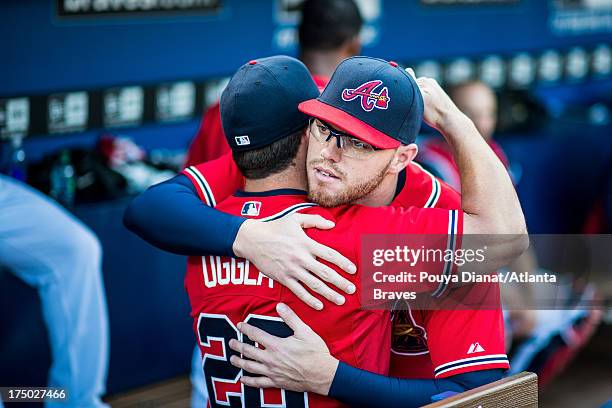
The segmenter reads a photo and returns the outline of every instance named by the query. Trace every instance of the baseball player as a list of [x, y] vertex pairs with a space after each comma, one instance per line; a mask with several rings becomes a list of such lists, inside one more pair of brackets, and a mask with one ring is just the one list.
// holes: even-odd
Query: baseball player
[[[446, 389], [461, 391], [474, 385], [475, 371], [485, 372], [509, 368], [504, 351], [503, 328], [500, 310], [460, 313], [456, 311], [421, 312], [417, 314], [409, 310], [402, 321], [394, 324], [410, 328], [405, 332], [415, 340], [397, 354], [409, 359], [402, 364], [405, 376], [420, 377], [417, 373], [422, 370], [423, 378], [436, 378], [432, 380], [396, 380], [365, 373], [335, 359], [327, 353], [328, 359], [317, 359], [314, 371], [302, 370], [301, 359], [307, 366], [311, 356], [305, 355], [303, 359], [295, 357], [296, 365], [281, 358], [283, 365], [291, 367], [290, 371], [276, 379], [269, 378], [284, 370], [270, 371], [269, 366], [277, 367], [269, 355], [260, 354], [255, 347], [232, 342], [232, 349], [258, 361], [254, 363], [233, 356], [233, 363], [239, 368], [269, 377], [266, 378], [243, 378], [243, 383], [257, 387], [284, 386], [299, 391], [308, 390], [331, 396], [351, 405], [370, 406], [417, 406], [429, 402], [429, 397]], [[300, 110], [316, 117], [313, 135], [318, 129], [328, 135], [360, 136], [361, 141], [371, 141], [371, 130], [387, 135], [394, 126], [390, 117], [380, 123], [362, 112], [372, 112], [381, 99], [394, 100], [380, 71], [374, 71], [363, 77], [349, 69], [352, 60], [357, 61], [361, 69], [367, 71], [366, 63], [359, 58], [347, 60], [340, 65], [320, 98], [300, 104]], [[348, 201], [356, 199], [342, 182], [351, 166], [359, 167], [361, 163], [349, 162], [341, 167], [342, 155], [328, 146], [324, 148], [314, 141], [323, 139], [314, 135], [310, 141], [307, 161], [310, 197], [316, 197], [318, 202], [334, 205], [339, 203], [338, 197], [350, 197]], [[426, 115], [429, 123], [440, 130], [454, 147], [465, 142], [479, 148], [495, 166], [495, 173], [504, 181], [505, 193], [513, 196], [511, 183], [501, 163], [486, 146], [471, 122], [458, 110], [436, 84], [427, 79], [421, 79], [420, 84], [427, 99], [431, 101], [430, 112], [441, 112], [455, 118], [458, 123], [436, 122], [436, 115]], [[278, 339], [243, 323], [241, 331], [260, 344], [268, 345], [279, 351], [273, 344], [278, 344]], [[319, 346], [325, 343], [295, 316], [295, 329], [309, 332]], [[461, 157], [460, 150], [457, 150], [462, 175], [472, 163]], [[368, 182], [354, 183], [357, 188], [367, 190]], [[381, 104], [380, 109], [392, 115], [389, 104]], [[428, 338], [425, 327], [433, 336], [431, 348], [427, 344]], [[476, 315], [481, 319], [479, 328], [473, 324]], [[415, 363], [419, 366], [415, 372], [406, 362]], [[356, 108], [349, 103], [355, 99], [360, 99]], [[445, 104], [445, 110], [433, 103]], [[467, 136], [465, 141], [459, 136], [464, 132]], [[295, 373], [303, 380], [295, 381]], [[353, 98], [358, 92], [361, 98]], [[329, 161], [327, 165], [320, 164]]]
[[[298, 104], [319, 94], [304, 66], [296, 60], [285, 57], [273, 57], [248, 63], [236, 73], [222, 96], [221, 105], [223, 123], [238, 166], [246, 177], [245, 191], [241, 191], [216, 206], [226, 212], [261, 219], [279, 218], [299, 210], [318, 213], [336, 221], [336, 227], [317, 238], [355, 260], [358, 256], [360, 234], [366, 232], [426, 232], [460, 234], [462, 227], [461, 211], [433, 210], [425, 217], [416, 210], [396, 213], [392, 208], [346, 207], [324, 210], [307, 201], [304, 166], [306, 151], [304, 125], [308, 117], [295, 109], [285, 109], [286, 103]], [[329, 345], [352, 364], [374, 372], [388, 373], [389, 340], [391, 322], [387, 312], [361, 310], [358, 297], [350, 297], [344, 306], [328, 308], [325, 323], [320, 322], [319, 313], [310, 308], [281, 286], [266, 278], [246, 260], [227, 257], [204, 256], [189, 258], [186, 283], [203, 358], [203, 367], [211, 406], [229, 405], [263, 406], [284, 402], [288, 406], [338, 406], [337, 402], [319, 396], [286, 392], [268, 395], [250, 387], [242, 388], [238, 379], [240, 372], [229, 364], [229, 354], [222, 352], [223, 346], [239, 336], [234, 324], [246, 320], [265, 330], [289, 336], [290, 331], [276, 316], [275, 308], [278, 301], [284, 301], [296, 308], [311, 324], [315, 324]], [[406, 121], [412, 125], [399, 131], [394, 136], [401, 141], [416, 137], [415, 129], [423, 107], [415, 105], [397, 118], [396, 122]], [[416, 88], [402, 70], [392, 69], [390, 73], [403, 79], [407, 101], [413, 101]], [[374, 150], [355, 146], [349, 151], [363, 157], [374, 154]], [[377, 136], [381, 139], [378, 143], [400, 143], [395, 138]], [[255, 102], [263, 99], [270, 101], [260, 109], [255, 108]], [[290, 165], [297, 157], [301, 158], [299, 167]], [[398, 106], [412, 107], [397, 101]], [[353, 285], [358, 286], [359, 282], [353, 278]], [[387, 333], [380, 336], [366, 333]]]
[[[190, 171], [194, 173], [191, 173], [191, 177], [195, 184], [200, 187], [199, 193], [207, 200], [210, 200], [211, 197], [206, 190], [206, 188], [202, 188], [202, 185], [206, 187], [208, 183], [204, 180], [198, 178], [202, 176], [193, 170], [197, 169], [188, 169], [185, 174], [190, 174]], [[249, 203], [249, 211], [252, 211], [253, 206]], [[320, 125], [317, 125], [319, 130], [320, 129], [321, 129]], [[478, 349], [474, 345], [473, 349]], [[315, 126], [311, 126], [312, 129]], [[393, 68], [393, 65], [389, 65], [392, 66]]]

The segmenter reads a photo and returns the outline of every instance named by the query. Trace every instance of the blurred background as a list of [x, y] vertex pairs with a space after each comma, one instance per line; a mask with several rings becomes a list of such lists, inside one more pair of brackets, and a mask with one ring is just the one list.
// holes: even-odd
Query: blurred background
[[[99, 336], [108, 336], [110, 348], [106, 393], [113, 397], [142, 387], [183, 378], [173, 392], [188, 405], [188, 376], [194, 342], [188, 303], [183, 286], [185, 258], [157, 250], [126, 230], [121, 222], [124, 209], [132, 197], [150, 185], [169, 178], [184, 166], [188, 147], [200, 129], [204, 111], [217, 100], [230, 75], [243, 63], [255, 58], [277, 54], [297, 55], [301, 0], [56, 0], [4, 0], [0, 5], [0, 56], [0, 171], [39, 190], [69, 210], [87, 236], [95, 236], [88, 250], [102, 260], [100, 292], [94, 295], [106, 299], [110, 334], [100, 324]], [[493, 91], [496, 104], [492, 135], [514, 179], [531, 233], [551, 234], [610, 233], [612, 229], [612, 0], [362, 0], [356, 1], [364, 21], [360, 31], [361, 54], [387, 59], [415, 68], [417, 75], [434, 77], [450, 90], [475, 81]], [[47, 384], [51, 362], [50, 337], [62, 335], [49, 330], [45, 303], [60, 295], [41, 292], [42, 280], [18, 276], [7, 262], [0, 263], [0, 385], [41, 386]], [[559, 369], [542, 393], [547, 406], [597, 406], [612, 397], [611, 314], [602, 313], [601, 322]], [[453, 181], [435, 134], [423, 128], [421, 163], [441, 178]], [[16, 223], [35, 214], [36, 208], [25, 205], [10, 218]], [[588, 404], [573, 403], [572, 395], [582, 397], [596, 395]], [[598, 378], [597, 389], [589, 390], [590, 376]], [[0, 200], [4, 224], [10, 213]], [[65, 256], [65, 262], [75, 265], [82, 261]], [[83, 319], [98, 319], [93, 311]], [[566, 326], [557, 333], [563, 341]]]

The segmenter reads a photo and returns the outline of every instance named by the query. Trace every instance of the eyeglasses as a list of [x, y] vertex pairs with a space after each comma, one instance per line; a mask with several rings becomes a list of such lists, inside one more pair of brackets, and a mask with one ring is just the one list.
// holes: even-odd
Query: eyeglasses
[[369, 156], [380, 149], [373, 146], [359, 139], [345, 133], [333, 130], [329, 124], [319, 119], [311, 118], [310, 121], [309, 128], [310, 132], [315, 139], [322, 144], [327, 144], [332, 138], [336, 137], [336, 146], [341, 150], [343, 155], [348, 157], [361, 159]]

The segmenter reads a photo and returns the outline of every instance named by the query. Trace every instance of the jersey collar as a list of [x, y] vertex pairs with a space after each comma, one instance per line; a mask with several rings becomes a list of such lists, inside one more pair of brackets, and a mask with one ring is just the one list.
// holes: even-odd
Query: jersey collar
[[303, 190], [286, 188], [287, 189], [277, 189], [265, 191], [257, 192], [248, 192], [243, 190], [239, 190], [234, 193], [234, 196], [239, 197], [264, 197], [268, 196], [291, 195], [307, 195], [307, 192]]
[[397, 198], [397, 197], [401, 192], [403, 190], [406, 183], [406, 177], [407, 177], [406, 173], [406, 169], [404, 169], [399, 173], [397, 182], [396, 189], [393, 199]]

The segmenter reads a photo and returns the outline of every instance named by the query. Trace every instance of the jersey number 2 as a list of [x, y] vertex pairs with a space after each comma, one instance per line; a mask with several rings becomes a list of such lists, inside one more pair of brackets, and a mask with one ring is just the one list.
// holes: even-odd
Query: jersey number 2
[[[232, 338], [249, 344], [256, 345], [247, 337], [242, 335], [226, 315], [200, 313], [197, 326], [199, 343], [203, 352], [203, 367], [207, 389], [209, 394], [209, 403], [211, 408], [222, 407], [237, 407], [304, 408], [308, 407], [308, 398], [307, 393], [271, 389], [265, 390], [242, 385], [239, 380], [242, 373], [241, 369], [234, 366], [229, 362], [231, 355], [240, 355], [229, 347], [229, 342]], [[244, 321], [269, 333], [279, 337], [287, 337], [293, 334], [291, 329], [279, 318], [257, 315], [249, 315]], [[248, 376], [255, 376], [255, 374], [244, 372]]]

